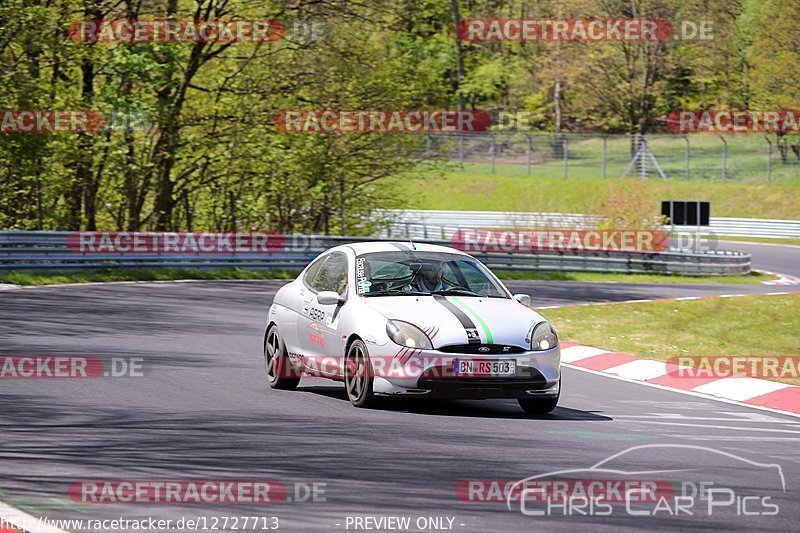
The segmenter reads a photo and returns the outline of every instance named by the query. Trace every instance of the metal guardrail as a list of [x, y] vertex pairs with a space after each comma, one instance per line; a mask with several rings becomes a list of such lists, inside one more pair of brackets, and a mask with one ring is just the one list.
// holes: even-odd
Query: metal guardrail
[[[600, 220], [599, 216], [582, 214], [474, 211], [414, 210], [386, 210], [381, 212], [382, 217], [392, 220], [392, 224], [380, 235], [386, 238], [396, 238], [400, 237], [449, 239], [458, 228], [553, 229], [593, 229]], [[718, 236], [728, 236], [770, 238], [800, 238], [800, 220], [759, 219], [741, 218], [711, 217], [709, 227], [683, 226], [675, 228], [685, 232], [707, 234], [712, 233]], [[665, 226], [666, 231], [672, 227]]]
[[472, 253], [492, 270], [527, 271], [574, 271], [624, 273], [657, 273], [699, 276], [748, 274], [751, 269], [751, 255], [745, 253], [730, 251], [721, 251], [705, 253], [671, 252], [599, 252], [576, 254], [552, 254], [534, 255], [489, 253]]
[[716, 218], [712, 217], [710, 220], [710, 230], [721, 236], [734, 236], [768, 238], [800, 238], [800, 220], [758, 219], [734, 218]]
[[[127, 253], [115, 252], [91, 253], [76, 251], [68, 247], [67, 239], [71, 232], [0, 231], [0, 272], [23, 271], [76, 271], [106, 268], [191, 268], [208, 270], [229, 267], [240, 267], [250, 269], [277, 269], [300, 270], [325, 249], [344, 243], [380, 241], [384, 239], [373, 237], [340, 237], [316, 235], [279, 235], [281, 247], [268, 253]], [[671, 273], [689, 275], [749, 274], [752, 259], [749, 254], [730, 251], [695, 253], [683, 251], [649, 252], [608, 251], [576, 252], [565, 251], [532, 254], [512, 253], [471, 253], [492, 269], [515, 271], [579, 271], [633, 273]], [[418, 242], [449, 245], [447, 240], [417, 239]]]

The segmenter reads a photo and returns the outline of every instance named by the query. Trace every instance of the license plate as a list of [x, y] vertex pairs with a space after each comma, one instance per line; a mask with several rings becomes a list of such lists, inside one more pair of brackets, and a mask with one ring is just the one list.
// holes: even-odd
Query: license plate
[[487, 360], [465, 359], [453, 359], [453, 371], [456, 376], [512, 376], [516, 374], [516, 361], [512, 360]]

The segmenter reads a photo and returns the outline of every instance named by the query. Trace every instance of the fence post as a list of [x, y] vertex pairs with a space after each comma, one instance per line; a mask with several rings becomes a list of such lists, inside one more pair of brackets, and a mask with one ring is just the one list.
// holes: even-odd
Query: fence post
[[644, 180], [648, 178], [648, 167], [647, 158], [648, 150], [645, 137], [642, 135], [640, 135], [639, 143], [638, 162], [639, 179]]
[[428, 161], [430, 157], [431, 145], [431, 136], [429, 135], [425, 135], [425, 150], [423, 155], [423, 159], [424, 161]]
[[495, 173], [495, 155], [496, 145], [495, 138], [494, 134], [490, 134], [491, 144], [490, 148], [491, 158], [491, 174], [494, 175]]
[[607, 171], [607, 141], [608, 135], [604, 133], [603, 138], [602, 166], [602, 178], [605, 179], [607, 174], [606, 169]]
[[722, 162], [722, 180], [724, 181], [726, 180], [727, 162], [727, 142], [723, 135], [719, 135], [719, 136], [723, 143]]
[[563, 177], [566, 179], [568, 176], [568, 143], [567, 139], [566, 134], [562, 134], [563, 161]]
[[768, 135], [765, 135], [765, 139], [768, 144], [768, 163], [767, 167], [768, 173], [768, 183], [772, 184], [771, 183], [772, 167], [771, 159], [772, 155], [772, 141], [770, 140]]
[[344, 195], [345, 193], [344, 174], [341, 174], [339, 182], [340, 208], [340, 235], [345, 236], [345, 199]]
[[531, 174], [532, 156], [532, 138], [530, 133], [525, 133], [527, 140], [527, 174], [529, 178]]
[[684, 135], [682, 137], [685, 143], [685, 179], [688, 180], [690, 179], [690, 145], [688, 136]]

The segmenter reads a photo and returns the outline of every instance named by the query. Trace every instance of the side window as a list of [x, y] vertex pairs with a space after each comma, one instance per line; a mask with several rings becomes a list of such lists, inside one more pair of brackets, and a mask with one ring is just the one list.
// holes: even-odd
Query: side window
[[315, 260], [307, 270], [303, 278], [303, 281], [305, 285], [312, 288], [314, 287], [313, 283], [322, 265], [328, 257], [326, 256], [319, 258]]
[[311, 286], [316, 292], [325, 291], [333, 291], [341, 295], [345, 291], [347, 284], [347, 257], [341, 253], [331, 253], [320, 269]]

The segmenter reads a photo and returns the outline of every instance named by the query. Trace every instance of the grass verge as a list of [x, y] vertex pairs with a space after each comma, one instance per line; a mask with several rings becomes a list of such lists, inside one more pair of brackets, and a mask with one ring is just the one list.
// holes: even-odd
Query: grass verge
[[[551, 321], [561, 337], [579, 343], [627, 353], [640, 357], [664, 361], [677, 356], [746, 356], [757, 357], [780, 356], [797, 356], [800, 345], [800, 295], [754, 296], [683, 301], [673, 301], [578, 307], [544, 310], [543, 314]], [[777, 379], [785, 383], [800, 385], [800, 380], [796, 377]]]
[[[497, 173], [492, 175], [486, 165], [466, 164], [464, 170], [452, 165], [423, 172], [417, 177], [406, 176], [396, 179], [393, 184], [398, 195], [406, 200], [405, 207], [413, 209], [471, 210], [580, 213], [599, 214], [613, 184], [635, 179], [610, 178], [604, 179], [591, 173], [574, 175], [568, 178], [549, 176], [534, 167], [532, 176], [527, 176], [525, 168], [498, 164]], [[712, 216], [787, 219], [800, 219], [800, 202], [796, 201], [800, 191], [800, 181], [791, 181], [772, 183], [727, 182], [699, 180], [691, 181], [650, 179], [645, 182], [646, 191], [652, 205], [649, 209], [654, 215], [660, 213], [660, 201], [665, 200], [710, 200]]]
[[117, 270], [113, 269], [84, 272], [53, 273], [47, 272], [14, 272], [6, 274], [0, 274], [0, 283], [4, 283], [20, 285], [46, 285], [68, 283], [76, 283], [122, 281], [162, 281], [192, 279], [197, 280], [229, 280], [294, 279], [297, 275], [297, 271], [273, 270], [249, 270], [238, 268], [229, 268], [216, 270], [172, 269]]

